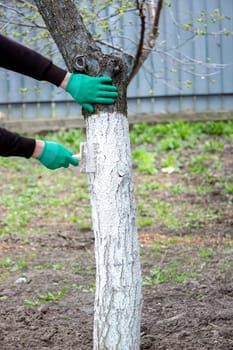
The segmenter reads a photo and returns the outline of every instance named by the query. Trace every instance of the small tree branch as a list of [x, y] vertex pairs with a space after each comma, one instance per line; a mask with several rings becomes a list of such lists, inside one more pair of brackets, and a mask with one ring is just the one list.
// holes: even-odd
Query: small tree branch
[[140, 58], [141, 58], [144, 45], [145, 35], [146, 25], [145, 20], [145, 16], [143, 7], [144, 7], [145, 0], [142, 1], [141, 3], [137, 0], [136, 1], [136, 9], [138, 10], [141, 23], [141, 27], [139, 43], [138, 44], [137, 51], [135, 56], [134, 63], [130, 77], [130, 81], [132, 78], [132, 74], [134, 77], [134, 73], [137, 69], [137, 68], [140, 64]]
[[155, 16], [155, 13], [154, 0], [147, 0], [146, 2], [148, 9], [149, 26], [151, 28], [153, 28]]
[[[156, 11], [154, 21], [152, 32], [152, 33], [153, 34], [155, 41], [158, 35], [159, 29], [159, 25], [161, 13], [163, 5], [163, 0], [158, 0], [157, 10]], [[154, 43], [155, 43], [154, 41], [153, 45], [154, 47]]]
[[[149, 32], [146, 41], [144, 37], [143, 40], [143, 47], [142, 44], [142, 35], [141, 35], [138, 47], [137, 53], [135, 57], [134, 63], [130, 76], [130, 80], [132, 80], [147, 58], [149, 56], [155, 45], [156, 40], [159, 32], [159, 23], [161, 15], [161, 13], [163, 5], [164, 0], [158, 0], [157, 5], [156, 12], [153, 5], [153, 1], [152, 0], [148, 0], [146, 3], [149, 20]], [[139, 12], [139, 17], [140, 15], [140, 10]], [[142, 17], [141, 20], [142, 22]]]
[[16, 25], [22, 27], [29, 28], [33, 28], [46, 30], [48, 28], [44, 25], [40, 25], [35, 22], [31, 23], [32, 24], [28, 23], [26, 25], [25, 21], [24, 23], [22, 22], [18, 22], [10, 19], [8, 20], [1, 19], [0, 21], [0, 25], [1, 23], [5, 25], [10, 24]]

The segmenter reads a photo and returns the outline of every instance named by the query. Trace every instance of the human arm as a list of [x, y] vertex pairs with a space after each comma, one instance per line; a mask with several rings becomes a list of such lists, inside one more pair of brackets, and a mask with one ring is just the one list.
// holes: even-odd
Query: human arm
[[97, 103], [102, 104], [111, 104], [115, 102], [118, 95], [117, 88], [111, 84], [113, 80], [109, 77], [92, 77], [87, 75], [70, 73], [63, 69], [57, 66], [50, 60], [33, 50], [23, 45], [0, 34], [0, 66], [7, 69], [29, 76], [40, 81], [42, 80], [47, 81], [66, 90], [73, 98], [79, 104], [90, 112], [94, 111], [93, 104]]
[[0, 128], [0, 156], [7, 157], [11, 156], [15, 156], [29, 158], [31, 157], [35, 149], [36, 144], [36, 140], [32, 138], [25, 137], [14, 132], [12, 132], [4, 128]]
[[33, 78], [40, 81], [42, 80], [47, 81], [57, 86], [60, 86], [66, 75], [67, 71], [53, 64], [52, 61], [35, 51], [19, 43], [0, 34], [0, 66], [4, 68]]
[[71, 164], [75, 166], [79, 164], [77, 159], [72, 156], [74, 154], [69, 150], [63, 146], [58, 143], [40, 140], [36, 140], [31, 138], [24, 137], [16, 133], [10, 131], [0, 127], [0, 156], [6, 157], [15, 156], [28, 158], [33, 157], [40, 161], [44, 166], [50, 169], [56, 169], [62, 167], [67, 167]]

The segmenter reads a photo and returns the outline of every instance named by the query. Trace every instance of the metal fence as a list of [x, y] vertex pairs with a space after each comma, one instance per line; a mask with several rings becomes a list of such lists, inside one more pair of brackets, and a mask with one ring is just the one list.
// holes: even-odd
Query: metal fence
[[[162, 15], [160, 33], [155, 50], [128, 88], [128, 113], [133, 114], [150, 113], [148, 114], [192, 112], [233, 110], [233, 20], [233, 0], [171, 0], [172, 7], [165, 6]], [[10, 120], [25, 119], [73, 117], [82, 114], [79, 106], [71, 100], [67, 93], [47, 83], [41, 82], [1, 69], [0, 74], [0, 116]], [[139, 30], [139, 22], [133, 23], [131, 28], [122, 21], [122, 29], [132, 42], [136, 40]], [[221, 16], [222, 12], [229, 17], [222, 20]], [[204, 13], [210, 13], [207, 21]], [[210, 33], [204, 36], [204, 31]], [[227, 28], [232, 33], [227, 32]]]

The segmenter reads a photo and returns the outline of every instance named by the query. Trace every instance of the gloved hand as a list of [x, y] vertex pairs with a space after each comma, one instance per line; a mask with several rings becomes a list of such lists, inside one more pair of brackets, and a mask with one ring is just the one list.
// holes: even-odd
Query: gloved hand
[[96, 103], [103, 104], [113, 104], [118, 96], [117, 87], [109, 84], [113, 81], [109, 76], [97, 77], [92, 77], [87, 75], [79, 74], [71, 74], [66, 87], [66, 91], [70, 93], [73, 98], [83, 107], [87, 109], [89, 112], [93, 112], [94, 108], [92, 104]]
[[54, 142], [44, 141], [44, 147], [42, 153], [35, 159], [37, 159], [46, 167], [53, 170], [62, 167], [66, 168], [71, 164], [77, 167], [79, 163], [77, 159], [73, 157], [72, 156], [73, 153], [60, 144]]

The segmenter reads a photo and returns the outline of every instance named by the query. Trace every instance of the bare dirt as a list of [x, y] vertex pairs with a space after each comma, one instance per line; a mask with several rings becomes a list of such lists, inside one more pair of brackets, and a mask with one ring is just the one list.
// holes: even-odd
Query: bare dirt
[[[141, 350], [228, 350], [233, 349], [233, 222], [232, 199], [218, 189], [203, 195], [195, 193], [189, 198], [191, 202], [201, 203], [200, 207], [204, 207], [211, 202], [217, 213], [222, 208], [222, 215], [217, 215], [201, 225], [176, 232], [167, 229], [159, 223], [147, 230], [139, 230], [143, 279], [151, 275], [151, 270], [156, 266], [162, 267], [164, 271], [178, 260], [176, 271], [197, 273], [188, 275], [181, 280], [176, 280], [174, 276], [158, 283], [145, 283], [141, 333]], [[27, 236], [27, 242], [17, 235], [3, 236], [0, 241], [1, 262], [5, 257], [5, 265], [9, 261], [9, 268], [1, 268], [0, 287], [0, 350], [88, 350], [92, 349], [92, 338], [95, 268], [94, 253], [94, 241], [92, 232], [78, 230], [74, 224], [38, 224], [40, 233]], [[224, 167], [221, 171], [229, 174], [233, 169], [232, 146], [227, 148], [227, 154], [223, 154]], [[63, 297], [56, 300], [39, 302], [49, 291], [54, 296], [66, 287]], [[199, 256], [200, 248], [211, 248], [210, 254]], [[184, 193], [176, 194], [174, 198], [170, 197], [166, 200], [183, 200]], [[172, 175], [166, 175], [172, 181], [177, 182], [179, 177]], [[11, 265], [11, 261], [17, 261], [18, 265]], [[154, 246], [154, 242], [160, 242], [159, 247]], [[196, 181], [194, 177], [190, 182]]]

